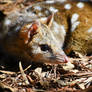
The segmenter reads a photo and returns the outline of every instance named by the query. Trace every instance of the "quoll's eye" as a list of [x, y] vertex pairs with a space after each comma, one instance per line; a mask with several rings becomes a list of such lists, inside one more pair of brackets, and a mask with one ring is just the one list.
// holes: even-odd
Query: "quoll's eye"
[[43, 51], [47, 51], [48, 49], [48, 52], [51, 48], [46, 44], [41, 44], [43, 45], [40, 45], [41, 50]]

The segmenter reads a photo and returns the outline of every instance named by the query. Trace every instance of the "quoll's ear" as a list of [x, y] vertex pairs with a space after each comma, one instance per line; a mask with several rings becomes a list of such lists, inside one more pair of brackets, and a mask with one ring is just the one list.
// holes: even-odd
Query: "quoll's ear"
[[33, 24], [28, 24], [23, 26], [20, 31], [19, 36], [22, 41], [24, 44], [28, 44], [32, 39], [35, 34], [37, 34], [38, 24], [36, 23], [31, 23]]
[[47, 17], [41, 18], [40, 21], [42, 24], [45, 24], [49, 27], [51, 27], [54, 17], [54, 14], [51, 15]]

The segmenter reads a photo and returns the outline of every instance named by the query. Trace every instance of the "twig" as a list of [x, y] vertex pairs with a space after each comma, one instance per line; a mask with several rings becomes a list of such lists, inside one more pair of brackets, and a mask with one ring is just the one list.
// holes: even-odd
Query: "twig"
[[[24, 69], [24, 72], [28, 70], [31, 66], [30, 64], [28, 67]], [[17, 72], [20, 73], [20, 72], [21, 71]]]
[[25, 73], [24, 74], [24, 70], [23, 70], [21, 62], [19, 62], [19, 68], [21, 73], [26, 85], [29, 85], [29, 83]]
[[0, 0], [0, 4], [4, 4], [8, 3], [9, 4], [14, 3], [14, 0]]
[[7, 89], [11, 91], [9, 92], [17, 92], [17, 89], [15, 88], [10, 87], [0, 82], [0, 88], [3, 89]]
[[17, 74], [14, 72], [8, 71], [0, 70], [1, 73], [8, 74], [12, 75], [13, 74]]
[[92, 77], [92, 72], [81, 73], [77, 72], [78, 73], [70, 73], [62, 75], [63, 76], [69, 76], [82, 77]]

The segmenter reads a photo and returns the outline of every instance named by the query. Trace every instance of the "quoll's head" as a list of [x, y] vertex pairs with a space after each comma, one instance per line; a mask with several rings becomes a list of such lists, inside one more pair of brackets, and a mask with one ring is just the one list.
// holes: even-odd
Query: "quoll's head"
[[[43, 8], [39, 6], [32, 6], [34, 7], [29, 7], [23, 11], [21, 11], [21, 13], [16, 11], [16, 12], [9, 15], [5, 20], [3, 26], [4, 24], [4, 35], [3, 46], [6, 51], [13, 55], [19, 56], [20, 57], [25, 58], [29, 60], [34, 61], [46, 63], [66, 63], [68, 60], [62, 49], [62, 45], [64, 41], [64, 37], [65, 33], [64, 26], [62, 26], [58, 24], [54, 21], [53, 22], [54, 16], [50, 10]], [[62, 34], [58, 35], [56, 35], [60, 33], [59, 32], [58, 30], [63, 30]], [[55, 12], [57, 11], [55, 8]], [[51, 9], [53, 10], [52, 7]]]
[[31, 60], [40, 62], [49, 63], [57, 63], [55, 64], [61, 63], [65, 63], [69, 60], [68, 59], [61, 48], [62, 42], [58, 41], [57, 38], [56, 36], [55, 38], [55, 35], [54, 30], [53, 32], [51, 28], [55, 25], [53, 25], [53, 18], [54, 14], [50, 15], [49, 17], [45, 18], [41, 18], [31, 23], [24, 25], [21, 30], [19, 34], [20, 39], [22, 39], [22, 41], [26, 46], [29, 49], [27, 50], [26, 51], [28, 55], [29, 55]]

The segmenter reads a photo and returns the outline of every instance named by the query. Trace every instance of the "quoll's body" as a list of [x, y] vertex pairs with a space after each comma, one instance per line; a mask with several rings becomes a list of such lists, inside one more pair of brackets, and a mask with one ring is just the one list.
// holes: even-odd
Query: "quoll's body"
[[0, 37], [2, 46], [4, 49], [4, 51], [15, 56], [28, 60], [40, 62], [53, 63], [60, 63], [68, 61], [66, 56], [64, 53], [64, 52], [67, 54], [71, 53], [71, 51], [75, 51], [83, 54], [87, 54], [92, 53], [92, 20], [92, 4], [87, 2], [80, 2], [68, 1], [62, 2], [58, 0], [58, 2], [52, 1], [47, 1], [35, 4], [22, 10], [23, 11], [14, 11], [8, 15], [7, 16], [3, 22], [2, 25], [3, 25], [1, 33], [0, 32], [1, 38]]

